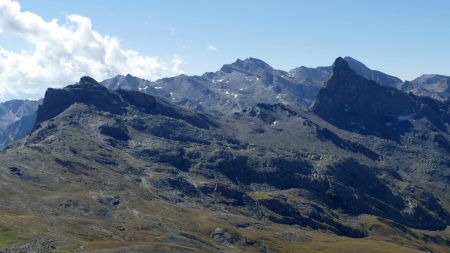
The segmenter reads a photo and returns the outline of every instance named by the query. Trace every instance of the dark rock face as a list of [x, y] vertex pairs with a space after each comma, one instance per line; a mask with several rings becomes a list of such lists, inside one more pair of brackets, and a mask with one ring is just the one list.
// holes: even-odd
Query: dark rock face
[[362, 165], [353, 160], [347, 160], [328, 168], [327, 174], [330, 182], [332, 182], [331, 186], [326, 193], [333, 205], [354, 214], [363, 212], [369, 212], [370, 209], [378, 211], [378, 215], [391, 215], [395, 209], [400, 210], [405, 206], [400, 197], [394, 195], [388, 187], [378, 178], [373, 169]]
[[209, 157], [209, 164], [205, 165], [205, 166], [221, 172], [231, 180], [237, 183], [243, 183], [247, 184], [256, 183], [265, 183], [281, 189], [287, 189], [299, 187], [303, 183], [305, 179], [304, 175], [308, 174], [311, 169], [311, 165], [303, 159], [298, 159], [287, 157], [273, 157], [269, 160], [261, 161], [253, 160], [248, 157], [240, 155], [236, 156], [226, 152], [218, 152]]
[[56, 116], [75, 103], [82, 103], [95, 106], [99, 110], [115, 113], [119, 113], [123, 112], [123, 103], [118, 94], [110, 91], [93, 79], [89, 77], [82, 77], [78, 84], [68, 86], [63, 89], [53, 89], [51, 88], [46, 91], [45, 97], [42, 105], [38, 109], [36, 121], [36, 126], [40, 123]]
[[9, 167], [9, 171], [11, 175], [18, 176], [23, 176], [23, 174], [21, 170], [19, 168], [15, 167], [11, 167], [10, 169]]
[[[313, 195], [315, 200], [323, 203], [332, 208], [339, 209], [353, 216], [364, 214], [370, 214], [390, 219], [416, 228], [429, 229], [436, 228], [441, 229], [445, 228], [445, 224], [450, 221], [450, 217], [430, 196], [420, 204], [426, 210], [441, 210], [439, 218], [427, 211], [417, 210], [404, 213], [406, 198], [396, 194], [381, 180], [377, 174], [378, 169], [365, 166], [354, 160], [345, 160], [329, 167], [318, 175], [313, 176], [311, 166], [300, 160], [296, 161], [285, 158], [275, 158], [262, 164], [243, 156], [234, 156], [230, 154], [222, 153], [211, 156], [209, 160], [210, 164], [205, 167], [219, 171], [235, 182], [242, 184], [263, 183], [283, 190], [299, 188], [307, 190]], [[272, 216], [273, 221], [284, 224], [297, 224], [303, 226], [307, 226], [317, 229], [326, 229], [322, 223], [330, 225], [337, 234], [355, 237], [365, 236], [362, 232], [346, 227], [342, 227], [324, 217], [311, 219], [300, 215], [296, 209], [283, 201], [272, 199], [258, 202], [282, 217]], [[244, 197], [235, 195], [234, 198], [242, 203]], [[250, 203], [247, 199], [244, 203]]]
[[174, 178], [168, 178], [160, 180], [156, 183], [156, 186], [161, 189], [175, 190], [180, 192], [185, 195], [191, 197], [199, 197], [200, 193], [198, 189], [192, 184], [183, 178], [181, 177], [178, 177]]
[[441, 148], [449, 154], [450, 154], [450, 141], [447, 140], [444, 136], [440, 135], [436, 135], [434, 138], [434, 142], [436, 142], [440, 148]]
[[317, 230], [320, 229], [326, 230], [327, 228], [339, 235], [357, 238], [360, 238], [366, 236], [364, 233], [358, 230], [339, 224], [328, 218], [317, 215], [313, 218], [314, 217], [303, 217], [300, 213], [297, 208], [284, 201], [277, 199], [267, 199], [260, 202], [260, 204], [267, 208], [276, 214], [269, 216], [269, 219], [273, 221], [278, 223], [291, 225], [295, 224], [306, 227], [310, 227]]
[[[423, 195], [420, 208], [406, 212], [402, 211], [406, 208], [407, 196], [401, 196], [395, 195], [389, 187], [375, 174], [375, 170], [360, 164], [353, 160], [347, 160], [330, 167], [327, 173], [330, 184], [330, 188], [326, 191], [326, 201], [332, 201], [329, 203], [337, 208], [341, 208], [347, 212], [355, 214], [360, 213], [372, 213], [378, 216], [388, 218], [409, 226], [425, 229], [435, 228], [442, 229], [446, 227], [445, 223], [449, 221], [450, 217], [439, 205], [436, 205], [436, 201], [433, 197]], [[425, 210], [434, 210], [442, 215], [438, 218]]]
[[117, 140], [126, 141], [127, 141], [131, 138], [130, 137], [126, 128], [122, 127], [116, 127], [105, 125], [103, 125], [99, 127], [100, 132], [105, 135], [109, 136]]
[[[115, 114], [121, 114], [125, 112], [127, 107], [132, 106], [141, 111], [148, 114], [159, 115], [164, 115], [181, 119], [190, 124], [203, 128], [214, 126], [214, 122], [205, 116], [181, 109], [176, 109], [164, 100], [153, 96], [135, 91], [122, 90], [112, 91], [101, 85], [93, 79], [89, 77], [83, 77], [78, 84], [70, 85], [63, 89], [48, 89], [45, 96], [43, 103], [38, 110], [35, 126], [42, 122], [50, 119], [56, 116], [71, 106], [76, 103], [80, 103], [95, 107], [96, 110], [108, 112]], [[103, 131], [112, 132], [105, 128]]]
[[332, 77], [327, 82], [325, 86], [319, 93], [313, 105], [311, 110], [322, 118], [339, 127], [350, 131], [379, 136], [387, 138], [396, 139], [412, 127], [410, 120], [425, 117], [435, 124], [438, 128], [443, 129], [443, 123], [439, 116], [437, 116], [438, 112], [423, 102], [418, 98], [393, 88], [381, 86], [373, 81], [364, 78], [356, 74], [349, 66], [346, 60], [339, 58], [335, 61]]
[[377, 153], [358, 143], [355, 143], [341, 138], [337, 135], [331, 131], [325, 128], [318, 128], [316, 131], [317, 137], [321, 140], [326, 140], [330, 141], [340, 148], [349, 150], [356, 153], [360, 153], [366, 156], [371, 159], [376, 160], [380, 159], [380, 157]]
[[172, 105], [168, 103], [164, 100], [136, 91], [118, 90], [118, 92], [124, 101], [130, 105], [134, 106], [145, 113], [158, 115], [163, 115], [183, 120], [195, 126], [202, 128], [207, 128], [215, 124], [214, 122], [206, 117], [200, 114], [192, 113], [186, 110], [181, 110], [181, 108], [176, 108]]

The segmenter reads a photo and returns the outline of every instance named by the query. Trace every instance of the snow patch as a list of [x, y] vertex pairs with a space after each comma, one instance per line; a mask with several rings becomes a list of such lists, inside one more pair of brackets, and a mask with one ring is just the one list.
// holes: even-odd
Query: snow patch
[[225, 92], [226, 95], [230, 95], [234, 97], [235, 98], [239, 97], [238, 96], [238, 94], [230, 92], [227, 90]]
[[414, 115], [414, 113], [409, 115], [404, 115], [398, 116], [397, 120], [401, 122], [404, 121], [408, 121], [412, 119]]
[[146, 90], [148, 89], [148, 84], [147, 86], [141, 87], [138, 88], [139, 91]]

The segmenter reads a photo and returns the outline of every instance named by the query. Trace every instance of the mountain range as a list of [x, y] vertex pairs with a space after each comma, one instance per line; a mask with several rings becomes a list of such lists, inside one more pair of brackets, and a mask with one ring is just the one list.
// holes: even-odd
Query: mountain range
[[[280, 103], [303, 109], [307, 109], [312, 103], [332, 72], [332, 66], [315, 68], [301, 67], [288, 71], [277, 70], [261, 60], [253, 58], [249, 58], [224, 65], [219, 71], [206, 73], [200, 76], [190, 76], [182, 75], [170, 78], [166, 78], [151, 82], [134, 77], [130, 75], [124, 76], [118, 76], [100, 83], [111, 89], [125, 89], [136, 90], [173, 100], [177, 104], [200, 111], [225, 115], [236, 112], [258, 103]], [[404, 82], [398, 78], [369, 68], [362, 63], [350, 57], [344, 57], [351, 69], [364, 78], [371, 80], [381, 85], [394, 88], [421, 96], [425, 96], [444, 101], [449, 98], [449, 77], [433, 75], [425, 75], [410, 82]]]
[[[166, 98], [177, 104], [190, 109], [215, 115], [229, 115], [260, 103], [266, 103], [271, 104], [280, 103], [304, 110], [308, 109], [332, 72], [332, 66], [312, 68], [300, 67], [288, 71], [276, 70], [263, 61], [255, 58], [248, 58], [224, 65], [218, 72], [209, 72], [199, 76], [180, 75], [175, 77], [165, 78], [152, 82], [129, 75], [124, 76], [120, 75], [113, 78], [102, 81], [101, 84], [112, 90], [122, 89], [139, 91]], [[351, 69], [363, 77], [371, 80], [381, 85], [394, 88], [420, 96], [430, 97], [437, 100], [444, 101], [450, 97], [450, 78], [442, 75], [424, 75], [412, 81], [403, 81], [396, 77], [369, 68], [362, 63], [350, 57], [344, 57]], [[20, 111], [17, 113], [6, 105], [0, 109], [0, 116], [3, 122], [0, 126], [0, 150], [9, 144], [25, 136], [31, 129], [39, 102], [16, 100], [5, 102], [7, 104], [16, 104], [19, 108], [22, 102], [26, 109], [24, 114]]]
[[79, 82], [61, 89], [48, 89], [37, 110], [28, 135], [8, 146], [0, 155], [0, 249], [4, 252], [398, 252], [447, 252], [450, 247], [450, 128], [450, 101], [439, 91], [440, 99], [406, 92], [401, 89], [416, 90], [418, 83], [431, 87], [444, 85], [442, 79], [425, 78], [408, 84], [394, 77], [370, 69], [350, 58], [337, 58], [331, 67], [299, 68], [286, 72], [274, 69], [260, 60], [250, 58], [222, 66], [220, 71], [199, 76], [180, 76], [151, 82], [127, 75], [99, 82], [89, 77], [82, 77]]

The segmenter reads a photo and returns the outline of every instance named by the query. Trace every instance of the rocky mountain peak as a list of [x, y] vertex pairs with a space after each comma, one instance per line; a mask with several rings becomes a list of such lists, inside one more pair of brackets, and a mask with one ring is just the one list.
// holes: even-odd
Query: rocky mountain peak
[[124, 76], [122, 75], [118, 75], [110, 79], [107, 79], [101, 82], [100, 84], [112, 90], [124, 89], [131, 90], [138, 90], [142, 89], [148, 85], [149, 81], [141, 79], [130, 74], [128, 74]]
[[88, 76], [84, 76], [80, 78], [79, 84], [82, 85], [100, 85], [96, 80]]
[[398, 78], [384, 73], [379, 71], [370, 69], [366, 65], [359, 61], [351, 57], [347, 56], [344, 59], [348, 64], [350, 68], [354, 70], [357, 74], [361, 76], [374, 81], [379, 84], [383, 86], [398, 88], [398, 89], [401, 88], [402, 84], [403, 84], [402, 80]]
[[433, 98], [441, 101], [445, 101], [446, 99], [450, 98], [450, 77], [448, 76], [433, 74], [425, 74], [411, 81], [406, 81], [402, 86], [402, 90], [413, 93], [420, 96], [425, 96]]
[[316, 86], [317, 87], [322, 87], [329, 76], [332, 69], [333, 68], [329, 66], [325, 67], [309, 68], [310, 67], [300, 66], [302, 67], [295, 68], [289, 71], [289, 75], [293, 78], [298, 82]]
[[425, 74], [413, 80], [412, 82], [419, 83], [427, 84], [431, 84], [439, 82], [445, 82], [449, 83], [450, 81], [450, 77], [442, 75], [436, 74]]
[[324, 119], [344, 129], [369, 134], [379, 135], [390, 138], [399, 134], [407, 130], [410, 125], [408, 120], [413, 118], [416, 113], [416, 103], [414, 99], [407, 94], [394, 88], [379, 85], [374, 81], [365, 78], [359, 75], [350, 67], [348, 62], [344, 58], [338, 57], [333, 65], [333, 73], [331, 77], [320, 91], [312, 107], [312, 111]]
[[349, 66], [348, 61], [341, 57], [339, 57], [334, 61], [333, 66], [333, 74], [335, 75], [341, 72], [346, 72], [351, 71], [353, 72]]
[[138, 78], [130, 74], [128, 74], [124, 76], [124, 80], [129, 81], [127, 82], [131, 82], [138, 83], [138, 79], [137, 81]]
[[343, 58], [352, 69], [364, 76], [365, 75], [369, 74], [372, 70], [367, 67], [366, 65], [359, 61], [349, 56], [347, 56]]
[[147, 94], [136, 91], [120, 89], [115, 91], [109, 90], [90, 77], [83, 77], [79, 83], [68, 86], [62, 89], [54, 89], [50, 88], [46, 92], [43, 104], [38, 108], [35, 128], [42, 122], [54, 118], [72, 105], [78, 103], [87, 105], [98, 111], [102, 111], [117, 115], [121, 115], [131, 108], [144, 113], [154, 115], [163, 115], [174, 118], [181, 119], [191, 124], [202, 128], [206, 128], [213, 124], [205, 117], [196, 114], [179, 107], [174, 106], [163, 99]]
[[67, 89], [86, 89], [101, 90], [106, 91], [107, 89], [107, 88], [103, 86], [94, 79], [92, 77], [86, 76], [84, 76], [80, 78], [79, 82], [68, 86]]
[[39, 106], [37, 113], [36, 125], [43, 121], [47, 120], [54, 117], [66, 109], [71, 105], [75, 103], [84, 103], [88, 105], [93, 105], [101, 109], [108, 110], [118, 110], [120, 106], [120, 100], [119, 96], [100, 84], [93, 78], [85, 76], [81, 78], [79, 82], [61, 89], [55, 89], [51, 88], [47, 89], [42, 105]]
[[[94, 79], [92, 77], [86, 76], [84, 76], [80, 78], [79, 82], [76, 83], [72, 85], [70, 85], [63, 89], [68, 90], [78, 90], [78, 92], [80, 92], [84, 90], [96, 90], [99, 92], [107, 92], [108, 90], [107, 88], [99, 83]], [[51, 89], [50, 87], [49, 91]]]
[[229, 64], [225, 64], [221, 69], [223, 72], [230, 73], [233, 71], [243, 72], [254, 73], [261, 71], [272, 71], [273, 69], [270, 65], [263, 61], [255, 58], [250, 57], [244, 60], [238, 59], [233, 63]]

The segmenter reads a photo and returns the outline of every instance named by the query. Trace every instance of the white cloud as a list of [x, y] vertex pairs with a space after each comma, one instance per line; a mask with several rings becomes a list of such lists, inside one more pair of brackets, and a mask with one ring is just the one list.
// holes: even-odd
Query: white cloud
[[25, 40], [33, 46], [31, 50], [12, 51], [4, 49], [0, 44], [0, 100], [23, 97], [30, 98], [37, 98], [42, 95], [47, 87], [59, 87], [76, 82], [81, 76], [88, 75], [100, 80], [119, 74], [130, 74], [147, 79], [154, 80], [167, 75], [178, 74], [182, 72], [180, 68], [182, 61], [176, 54], [170, 63], [166, 63], [155, 57], [143, 55], [136, 51], [122, 48], [117, 38], [101, 34], [93, 30], [91, 20], [86, 17], [78, 15], [66, 15], [66, 22], [62, 23], [56, 19], [47, 21], [38, 15], [27, 11], [22, 11], [19, 2], [12, 0], [0, 0], [0, 34], [14, 35]]
[[217, 52], [218, 50], [216, 46], [212, 45], [208, 45], [206, 49], [208, 52]]
[[178, 55], [174, 55], [174, 57], [172, 61], [171, 62], [173, 65], [171, 69], [171, 72], [178, 75], [185, 73], [181, 70], [181, 64], [182, 66], [183, 62], [180, 56]]

